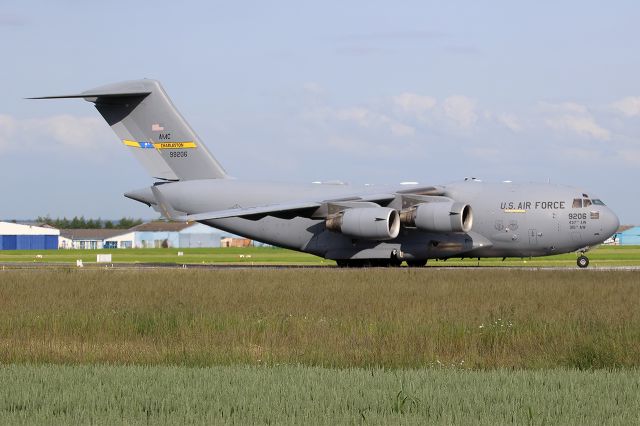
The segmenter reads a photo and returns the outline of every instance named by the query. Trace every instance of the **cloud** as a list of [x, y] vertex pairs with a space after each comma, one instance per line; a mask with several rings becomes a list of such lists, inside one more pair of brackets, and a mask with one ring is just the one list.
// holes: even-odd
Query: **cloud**
[[469, 129], [474, 126], [477, 121], [478, 116], [475, 110], [476, 103], [473, 99], [460, 95], [454, 95], [444, 99], [443, 104], [443, 110], [445, 115], [463, 129]]
[[584, 105], [573, 102], [552, 103], [546, 102], [540, 102], [538, 105], [540, 110], [543, 112], [552, 113], [566, 113], [583, 114], [587, 114], [589, 109]]
[[508, 113], [500, 113], [495, 115], [495, 120], [509, 129], [514, 132], [518, 132], [522, 130], [522, 127], [519, 120], [515, 115]]
[[619, 160], [632, 166], [637, 167], [640, 163], [640, 149], [625, 148], [619, 151], [617, 156]]
[[548, 126], [556, 130], [573, 132], [579, 135], [606, 141], [610, 139], [610, 132], [596, 123], [593, 118], [589, 116], [569, 115], [563, 115], [561, 116], [547, 119], [546, 122]]
[[372, 145], [363, 141], [356, 139], [338, 136], [330, 136], [326, 141], [328, 146], [335, 149], [345, 153], [356, 154], [368, 153], [369, 154], [376, 150], [372, 150]]
[[629, 117], [640, 116], [640, 97], [626, 97], [612, 104], [613, 109]]
[[558, 131], [573, 133], [578, 135], [584, 137], [607, 141], [611, 139], [611, 132], [598, 124], [593, 116], [585, 105], [572, 102], [566, 102], [557, 104], [549, 103], [540, 103], [541, 110], [549, 116], [544, 121], [547, 126]]
[[48, 117], [23, 119], [19, 119], [9, 115], [0, 115], [0, 150], [11, 150], [15, 149], [40, 151], [62, 147], [91, 152], [104, 143], [110, 132], [101, 119], [94, 117], [80, 117], [69, 115], [59, 115]]
[[326, 121], [330, 120], [351, 123], [363, 128], [377, 131], [383, 129], [398, 137], [410, 136], [415, 133], [415, 129], [412, 127], [383, 114], [364, 107], [352, 107], [343, 109], [321, 108], [310, 111], [304, 114], [304, 117], [316, 121]]
[[419, 118], [423, 116], [426, 112], [431, 110], [436, 106], [437, 102], [435, 98], [428, 96], [424, 96], [406, 92], [392, 98], [394, 105], [403, 111], [414, 115]]
[[378, 128], [387, 128], [394, 136], [409, 136], [414, 134], [415, 130], [410, 126], [406, 125], [391, 118], [386, 115], [378, 113], [369, 109], [361, 107], [355, 107], [353, 108], [342, 109], [335, 112], [335, 117], [339, 120], [357, 123], [361, 127], [373, 129]]
[[[365, 100], [363, 105], [335, 107], [327, 97], [312, 105], [308, 103], [302, 115], [302, 126], [315, 147], [321, 144], [344, 153], [346, 158], [373, 157], [384, 154], [396, 160], [398, 153], [411, 152], [413, 161], [437, 150], [441, 155], [448, 155], [448, 145], [454, 143], [461, 148], [457, 153], [468, 159], [481, 159], [490, 162], [512, 158], [517, 165], [521, 156], [563, 163], [567, 157], [557, 154], [568, 153], [577, 146], [582, 150], [579, 155], [589, 164], [605, 159], [618, 162], [619, 152], [625, 152], [624, 164], [630, 164], [640, 156], [635, 121], [610, 115], [612, 103], [584, 104], [573, 101], [553, 103], [546, 102], [534, 103], [514, 110], [480, 107], [480, 101], [468, 96], [458, 94], [440, 98], [409, 91], [390, 96]], [[602, 143], [583, 143], [589, 140]]]
[[319, 84], [315, 82], [306, 82], [308, 83], [304, 83], [302, 87], [304, 91], [310, 94], [316, 95], [320, 95], [325, 93], [325, 89]]

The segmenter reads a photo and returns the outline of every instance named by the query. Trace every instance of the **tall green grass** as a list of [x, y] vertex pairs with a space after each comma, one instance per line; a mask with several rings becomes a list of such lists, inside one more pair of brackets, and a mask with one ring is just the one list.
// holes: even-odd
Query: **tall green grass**
[[514, 368], [543, 368], [614, 369], [640, 366], [640, 274], [633, 272], [479, 270], [330, 270], [112, 271], [0, 271], [0, 363], [95, 363], [204, 366], [237, 364], [272, 365], [283, 363], [338, 367], [362, 367], [415, 368], [441, 365], [477, 369]]
[[506, 371], [472, 372], [455, 369], [388, 370], [378, 369], [351, 369], [341, 370], [299, 366], [256, 367], [238, 366], [205, 368], [122, 366], [9, 366], [0, 367], [0, 424], [11, 424], [332, 424], [471, 424], [476, 425], [521, 424], [630, 425], [640, 423], [640, 378], [636, 372], [605, 371], [583, 372], [572, 370]]

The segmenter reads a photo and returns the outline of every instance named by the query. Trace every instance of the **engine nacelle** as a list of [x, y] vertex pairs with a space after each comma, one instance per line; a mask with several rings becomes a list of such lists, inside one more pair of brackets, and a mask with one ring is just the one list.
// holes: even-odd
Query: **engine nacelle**
[[408, 209], [401, 212], [400, 216], [402, 224], [409, 227], [414, 227], [424, 231], [437, 232], [468, 232], [472, 229], [473, 219], [471, 206], [466, 204], [452, 201], [444, 201], [442, 202], [431, 202], [418, 204]]
[[387, 240], [397, 238], [400, 228], [400, 218], [398, 212], [394, 209], [383, 207], [373, 207], [369, 208], [354, 208], [346, 209], [326, 219], [326, 228], [332, 231], [339, 232], [345, 235], [360, 239], [377, 240]]

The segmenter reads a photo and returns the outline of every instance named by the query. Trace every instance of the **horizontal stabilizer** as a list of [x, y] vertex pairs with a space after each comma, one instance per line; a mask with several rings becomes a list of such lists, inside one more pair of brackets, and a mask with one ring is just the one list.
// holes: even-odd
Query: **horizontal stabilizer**
[[75, 98], [103, 98], [108, 97], [112, 98], [117, 97], [129, 97], [136, 96], [144, 98], [145, 97], [153, 92], [153, 88], [148, 85], [147, 81], [143, 80], [134, 80], [121, 83], [107, 85], [100, 87], [84, 91], [78, 94], [26, 98], [29, 99], [52, 99]]
[[87, 98], [110, 97], [118, 97], [141, 96], [147, 96], [152, 92], [148, 91], [124, 92], [98, 92], [88, 91], [78, 94], [53, 96], [33, 97], [25, 98], [28, 99], [53, 99], [76, 98]]

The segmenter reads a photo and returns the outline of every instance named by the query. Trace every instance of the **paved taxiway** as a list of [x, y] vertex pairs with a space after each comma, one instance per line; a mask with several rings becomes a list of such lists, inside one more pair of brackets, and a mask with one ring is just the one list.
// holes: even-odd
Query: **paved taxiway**
[[[87, 264], [80, 269], [73, 264], [49, 263], [43, 262], [35, 263], [13, 262], [0, 263], [0, 270], [32, 270], [55, 269], [102, 270], [108, 269], [127, 270], [152, 270], [169, 269], [212, 270], [247, 269], [269, 269], [273, 270], [288, 269], [306, 269], [323, 270], [328, 269], [351, 270], [360, 268], [340, 268], [333, 266], [299, 265], [231, 264], [190, 264], [142, 263], [133, 264], [129, 263], [117, 263], [100, 265], [94, 264]], [[640, 266], [592, 266], [582, 269], [575, 266], [558, 267], [548, 266], [535, 267], [527, 266], [427, 266], [423, 268], [400, 267], [396, 270], [510, 270], [533, 271], [574, 271], [587, 272], [592, 271], [596, 272], [619, 271], [640, 271]]]

